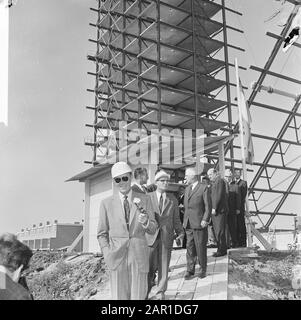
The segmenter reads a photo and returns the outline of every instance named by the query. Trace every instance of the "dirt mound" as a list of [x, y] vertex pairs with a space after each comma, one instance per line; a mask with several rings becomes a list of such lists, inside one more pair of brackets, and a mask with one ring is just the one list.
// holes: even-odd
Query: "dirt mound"
[[243, 299], [262, 300], [300, 300], [301, 297], [298, 292], [294, 291], [291, 284], [292, 278], [292, 269], [299, 254], [298, 252], [284, 252], [276, 251], [274, 252], [258, 251], [258, 257], [243, 257], [240, 255], [235, 253], [230, 255], [229, 263], [228, 284], [228, 296], [233, 299], [239, 298]]
[[86, 300], [93, 296], [104, 287], [108, 279], [108, 273], [102, 255], [92, 254], [81, 254], [77, 255], [71, 254], [67, 254], [60, 252], [40, 252], [35, 253], [32, 259], [30, 267], [26, 273], [26, 277], [29, 288], [35, 300]]

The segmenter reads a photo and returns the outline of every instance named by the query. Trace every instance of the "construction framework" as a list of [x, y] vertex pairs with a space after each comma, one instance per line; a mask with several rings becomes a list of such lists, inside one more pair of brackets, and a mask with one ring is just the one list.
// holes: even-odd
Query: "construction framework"
[[[238, 131], [238, 126], [233, 121], [233, 111], [237, 105], [231, 90], [236, 84], [231, 82], [230, 70], [235, 64], [230, 60], [228, 50], [244, 51], [244, 49], [228, 42], [228, 31], [242, 33], [243, 31], [227, 24], [227, 14], [243, 15], [227, 6], [224, 0], [163, 0], [97, 0], [98, 8], [89, 8], [96, 16], [96, 23], [89, 23], [96, 31], [96, 39], [88, 39], [97, 46], [95, 52], [88, 54], [88, 60], [95, 62], [95, 72], [88, 72], [95, 80], [95, 87], [87, 90], [95, 95], [95, 104], [86, 108], [93, 112], [93, 123], [85, 125], [93, 130], [93, 139], [84, 143], [93, 149], [92, 159], [84, 162], [97, 166], [101, 159], [108, 156], [111, 148], [119, 148], [120, 122], [123, 130], [144, 129], [148, 134], [153, 129], [192, 129], [194, 133], [198, 129], [203, 129], [207, 136], [229, 135]], [[293, 189], [300, 177], [300, 167], [291, 167], [285, 160], [285, 153], [292, 146], [300, 146], [297, 121], [301, 95], [296, 95], [295, 102], [291, 111], [255, 101], [267, 74], [299, 85], [301, 81], [269, 70], [290, 27], [296, 11], [296, 6], [280, 35], [269, 33], [267, 35], [276, 39], [276, 43], [264, 68], [251, 66], [252, 70], [258, 71], [260, 75], [248, 100], [250, 106], [283, 113], [287, 118], [278, 135], [274, 137], [253, 132], [253, 137], [273, 142], [272, 147], [268, 150], [264, 161], [252, 164], [256, 173], [249, 186], [249, 199], [252, 203], [250, 213], [260, 219], [263, 231], [268, 229], [276, 215], [292, 216], [297, 213], [280, 212], [289, 195], [301, 195]], [[273, 176], [278, 169], [291, 173], [291, 180], [286, 190], [279, 190], [272, 185]], [[241, 159], [235, 155], [235, 146], [232, 139], [225, 148], [225, 160], [228, 168], [241, 163]], [[274, 208], [268, 211], [262, 210], [261, 201], [265, 193], [273, 193], [279, 196]], [[218, 167], [219, 156], [216, 150], [206, 155], [209, 162]], [[296, 140], [283, 138], [288, 129], [295, 130]], [[277, 165], [270, 161], [275, 153], [280, 154], [281, 160]], [[269, 215], [269, 219], [264, 223], [260, 215]], [[267, 181], [268, 187], [261, 187], [262, 178]], [[298, 1], [289, 0], [294, 4], [298, 6]], [[179, 172], [175, 172], [174, 177], [180, 177]], [[240, 66], [241, 71], [247, 69]]]
[[[94, 112], [94, 123], [86, 125], [94, 129], [94, 140], [85, 143], [93, 148], [93, 160], [86, 162], [97, 166], [99, 158], [104, 157], [108, 154], [110, 147], [118, 146], [118, 131], [120, 134], [120, 122], [125, 123], [123, 130], [144, 129], [149, 133], [152, 129], [191, 129], [195, 133], [197, 129], [203, 129], [207, 136], [213, 135], [228, 134], [232, 132], [231, 96], [230, 87], [236, 85], [230, 82], [229, 68], [235, 66], [229, 61], [228, 48], [243, 51], [243, 49], [227, 42], [227, 29], [243, 32], [226, 24], [226, 13], [242, 14], [225, 6], [225, 1], [169, 0], [108, 0], [98, 2], [98, 9], [91, 8], [97, 15], [97, 24], [89, 24], [97, 29], [97, 39], [88, 39], [97, 45], [96, 54], [88, 54], [88, 59], [96, 63], [96, 72], [88, 72], [96, 79], [95, 88], [87, 90], [95, 94], [95, 106], [86, 106]], [[218, 120], [222, 113], [228, 115], [224, 121]], [[232, 145], [230, 147], [230, 158], [234, 158]]]
[[[272, 141], [272, 145], [266, 149], [266, 153], [263, 161], [253, 163], [255, 170], [255, 174], [249, 186], [249, 200], [251, 204], [250, 214], [257, 217], [261, 225], [259, 229], [262, 231], [268, 231], [276, 216], [296, 216], [299, 212], [287, 212], [281, 211], [282, 207], [289, 201], [289, 196], [301, 196], [301, 192], [294, 190], [300, 182], [301, 169], [300, 162], [296, 165], [296, 161], [301, 158], [300, 148], [301, 144], [299, 132], [301, 126], [299, 109], [301, 101], [301, 89], [300, 91], [301, 78], [297, 79], [271, 70], [274, 61], [278, 54], [282, 54], [281, 49], [285, 39], [291, 28], [293, 20], [295, 17], [301, 4], [301, 0], [287, 0], [295, 5], [280, 35], [269, 32], [266, 35], [276, 40], [271, 53], [263, 68], [251, 65], [250, 69], [259, 72], [258, 80], [253, 85], [253, 89], [248, 100], [249, 107], [253, 109], [258, 108], [276, 112], [283, 115], [284, 120], [277, 135], [273, 136], [253, 133], [252, 136], [267, 142]], [[271, 94], [277, 94], [283, 97], [290, 99], [288, 103], [293, 105], [290, 110], [284, 107], [277, 107], [273, 105], [265, 104], [256, 100], [260, 91], [265, 91]], [[268, 82], [264, 85], [267, 75], [291, 84], [297, 84], [297, 93], [286, 92], [270, 86]], [[263, 200], [266, 194], [272, 194], [272, 200], [267, 203]], [[275, 177], [277, 174], [283, 176], [283, 180], [275, 184]], [[289, 159], [286, 155], [293, 149], [296, 157]], [[294, 42], [293, 47], [299, 50], [301, 45]], [[234, 147], [228, 144], [225, 148], [225, 152]], [[261, 218], [262, 215], [269, 217], [265, 222]], [[238, 129], [238, 123], [235, 123], [234, 131]], [[286, 184], [286, 187], [279, 189], [278, 187]], [[269, 210], [264, 210], [265, 207], [269, 207]], [[295, 165], [291, 166], [293, 162]]]

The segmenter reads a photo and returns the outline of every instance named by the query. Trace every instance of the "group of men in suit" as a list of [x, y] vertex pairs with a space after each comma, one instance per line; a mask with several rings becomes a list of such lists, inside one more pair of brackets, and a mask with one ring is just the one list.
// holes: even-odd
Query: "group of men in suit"
[[[188, 280], [195, 276], [195, 272], [197, 261], [200, 266], [198, 277], [202, 279], [206, 277], [207, 259], [208, 224], [212, 221], [214, 232], [217, 242], [217, 250], [214, 254], [215, 258], [227, 254], [226, 231], [226, 221], [235, 221], [228, 218], [230, 195], [231, 191], [226, 181], [219, 176], [216, 170], [210, 169], [206, 175], [199, 176], [195, 168], [187, 168], [185, 172], [185, 179], [187, 183], [183, 199], [184, 215], [181, 223], [179, 212], [179, 203], [176, 197], [167, 191], [170, 178], [169, 174], [162, 170], [156, 172], [153, 185], [147, 186], [148, 174], [146, 168], [137, 168], [133, 173], [129, 165], [123, 161], [112, 165], [113, 195], [101, 201], [97, 237], [106, 263], [110, 272], [111, 297], [115, 300], [143, 300], [148, 298], [164, 300], [167, 287], [169, 266], [174, 239], [179, 246], [186, 234], [186, 253], [187, 265], [184, 279]], [[155, 283], [156, 274], [157, 272], [157, 285], [154, 290], [154, 295], [150, 296], [151, 290]], [[231, 238], [234, 231], [231, 223]], [[237, 240], [231, 240], [235, 246]]]
[[158, 273], [158, 283], [156, 289], [155, 298], [161, 300], [165, 298], [165, 292], [167, 288], [168, 273], [172, 247], [176, 235], [176, 241], [181, 241], [184, 235], [184, 230], [179, 218], [179, 209], [177, 200], [175, 196], [166, 192], [170, 177], [165, 171], [156, 172], [154, 184], [149, 188], [143, 187], [148, 179], [147, 171], [142, 168], [134, 170], [134, 182], [132, 186], [132, 169], [124, 162], [118, 162], [112, 166], [111, 172], [113, 181], [113, 195], [102, 201], [100, 207], [97, 237], [110, 273], [111, 299], [116, 300], [144, 300], [149, 296], [154, 280], [156, 272]]
[[247, 194], [247, 182], [241, 179], [241, 169], [234, 169], [234, 175], [230, 169], [225, 169], [225, 178], [221, 179], [215, 170], [211, 168], [208, 172], [211, 179], [213, 199], [213, 204], [214, 204], [216, 196], [221, 199], [219, 206], [221, 207], [219, 211], [223, 213], [220, 218], [217, 224], [216, 221], [216, 217], [212, 219], [211, 227], [212, 229], [212, 233], [208, 243], [208, 247], [213, 247], [217, 246], [219, 252], [225, 253], [228, 248], [246, 247], [247, 243], [247, 237], [245, 221], [245, 201]]

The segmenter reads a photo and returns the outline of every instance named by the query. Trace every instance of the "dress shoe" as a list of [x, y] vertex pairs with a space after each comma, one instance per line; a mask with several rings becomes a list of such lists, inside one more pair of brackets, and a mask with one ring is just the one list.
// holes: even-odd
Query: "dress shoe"
[[219, 257], [227, 255], [226, 251], [225, 253], [215, 252], [215, 254], [214, 252], [212, 256], [215, 257]]
[[217, 245], [213, 243], [209, 243], [207, 246], [207, 248], [216, 248], [217, 246]]
[[200, 272], [198, 275], [199, 278], [202, 279], [206, 277], [206, 272]]
[[191, 279], [194, 275], [194, 273], [190, 272], [187, 271], [184, 276], [184, 279], [187, 280]]

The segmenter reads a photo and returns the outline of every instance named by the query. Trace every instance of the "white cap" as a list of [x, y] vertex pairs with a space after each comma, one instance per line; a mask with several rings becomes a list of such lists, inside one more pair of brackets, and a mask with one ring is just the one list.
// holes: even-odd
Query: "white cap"
[[196, 168], [192, 167], [188, 167], [187, 169], [186, 167], [185, 174], [186, 175], [193, 176], [197, 175], [197, 173]]
[[112, 166], [111, 171], [112, 178], [114, 178], [118, 176], [122, 175], [126, 173], [131, 173], [132, 171], [132, 170], [129, 165], [125, 162], [117, 162]]
[[170, 179], [170, 175], [166, 172], [162, 170], [158, 172], [157, 173], [155, 176], [154, 180], [156, 181], [163, 177], [168, 177], [166, 178]]
[[226, 169], [224, 175], [225, 177], [229, 177], [232, 176], [232, 172], [231, 169]]

